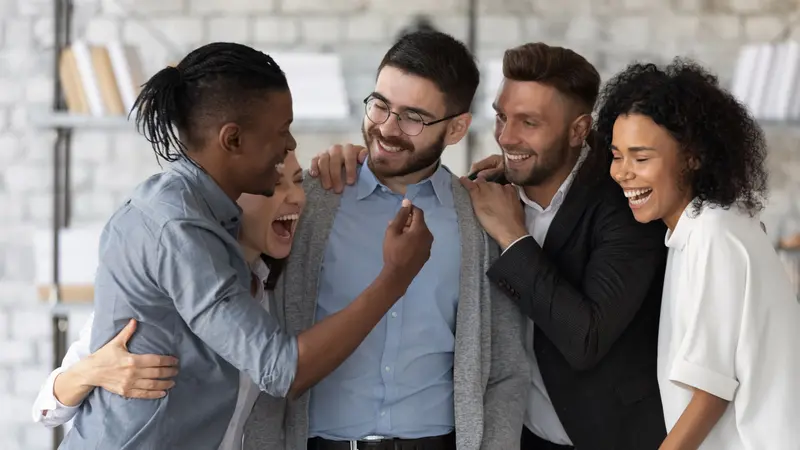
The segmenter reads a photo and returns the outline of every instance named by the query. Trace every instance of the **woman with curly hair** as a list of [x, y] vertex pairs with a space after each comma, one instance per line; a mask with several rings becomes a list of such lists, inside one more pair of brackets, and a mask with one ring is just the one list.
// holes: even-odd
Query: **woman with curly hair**
[[663, 69], [651, 64], [633, 64], [609, 82], [603, 90], [597, 125], [599, 144], [611, 152], [610, 173], [624, 191], [636, 220], [643, 223], [661, 219], [668, 227], [665, 243], [669, 249], [662, 301], [659, 335], [658, 375], [668, 434], [660, 449], [786, 449], [800, 446], [800, 347], [800, 308], [787, 275], [758, 219], [767, 190], [766, 147], [762, 131], [744, 107], [718, 85], [717, 78], [692, 62], [677, 60]]

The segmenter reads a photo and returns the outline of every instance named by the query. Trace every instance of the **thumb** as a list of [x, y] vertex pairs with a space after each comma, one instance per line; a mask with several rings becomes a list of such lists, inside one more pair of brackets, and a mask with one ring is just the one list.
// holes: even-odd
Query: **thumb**
[[412, 215], [411, 222], [409, 226], [409, 230], [418, 230], [426, 227], [424, 216], [424, 212], [419, 208], [412, 206]]
[[477, 188], [477, 185], [471, 180], [466, 177], [461, 177], [459, 180], [463, 187], [469, 191], [471, 192], [472, 191]]
[[368, 155], [368, 148], [364, 148], [358, 153], [357, 157], [358, 163], [361, 164], [365, 161]]
[[500, 167], [502, 163], [502, 155], [491, 155], [483, 159], [472, 164], [470, 169], [470, 173], [481, 172], [479, 171], [487, 170], [496, 169]]
[[390, 223], [388, 228], [392, 233], [397, 235], [401, 234], [408, 221], [412, 210], [412, 206], [410, 200], [404, 199], [402, 203], [401, 207], [395, 217]]
[[114, 339], [115, 343], [119, 344], [125, 347], [130, 339], [133, 335], [136, 329], [137, 323], [135, 319], [130, 319], [124, 328], [116, 335]]

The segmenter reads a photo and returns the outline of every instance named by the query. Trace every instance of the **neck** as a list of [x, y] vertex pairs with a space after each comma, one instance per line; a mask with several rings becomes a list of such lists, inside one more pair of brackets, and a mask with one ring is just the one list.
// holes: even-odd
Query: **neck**
[[191, 158], [197, 165], [201, 167], [204, 172], [209, 175], [212, 179], [232, 201], [236, 202], [242, 193], [241, 189], [236, 187], [236, 183], [232, 183], [229, 176], [226, 173], [225, 166], [219, 162], [213, 161], [207, 156], [213, 152], [202, 151], [192, 152]]
[[261, 254], [258, 250], [253, 249], [247, 245], [241, 244], [242, 250], [245, 258], [249, 265], [257, 261]]
[[391, 177], [381, 176], [375, 173], [376, 178], [383, 184], [393, 192], [405, 195], [408, 186], [418, 183], [432, 175], [437, 169], [441, 161], [437, 161], [436, 163], [422, 170], [409, 174]]
[[524, 192], [528, 198], [543, 208], [547, 208], [549, 206], [560, 187], [569, 176], [577, 163], [582, 149], [578, 148], [571, 151], [566, 164], [565, 164], [549, 178], [536, 185], [528, 185], [523, 187]]
[[673, 212], [663, 217], [662, 220], [670, 231], [674, 231], [680, 219], [684, 212], [691, 202], [691, 198], [686, 198], [678, 204]]

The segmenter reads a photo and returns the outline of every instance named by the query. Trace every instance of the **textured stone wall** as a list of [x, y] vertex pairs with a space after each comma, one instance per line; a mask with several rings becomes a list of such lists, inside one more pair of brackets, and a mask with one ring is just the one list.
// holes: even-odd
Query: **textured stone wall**
[[[48, 307], [35, 299], [32, 232], [50, 226], [52, 131], [32, 129], [28, 117], [50, 107], [52, 91], [53, 29], [53, 0], [0, 0], [0, 406], [0, 449], [49, 449], [51, 434], [42, 427], [31, 423], [30, 407], [39, 386], [50, 369], [51, 348]], [[466, 1], [458, 0], [76, 0], [74, 35], [99, 43], [115, 37], [138, 46], [147, 59], [146, 68], [151, 71], [177, 60], [191, 48], [210, 41], [231, 40], [250, 44], [266, 50], [303, 49], [336, 51], [342, 55], [347, 87], [354, 109], [371, 87], [377, 62], [400, 30], [418, 13], [429, 13], [439, 28], [465, 40], [467, 30]], [[788, 27], [786, 37], [798, 33], [790, 24], [798, 15], [797, 1], [788, 0], [483, 0], [478, 27], [478, 56], [481, 61], [501, 57], [503, 49], [530, 40], [570, 46], [590, 59], [606, 77], [635, 58], [663, 62], [678, 54], [695, 57], [713, 68], [726, 83], [730, 78], [738, 48], [742, 43], [775, 39]], [[131, 131], [76, 131], [73, 148], [73, 223], [103, 222], [135, 184], [159, 168], [145, 140]], [[790, 204], [800, 172], [794, 145], [797, 135], [792, 128], [769, 127], [769, 136], [772, 147], [773, 193], [768, 226], [776, 230], [780, 213]], [[332, 143], [360, 139], [358, 129], [347, 135], [305, 134], [298, 136], [302, 164]], [[465, 170], [464, 147], [449, 148], [446, 161], [458, 172]], [[491, 139], [481, 135], [481, 152], [495, 152]], [[154, 36], [153, 29], [167, 37], [169, 46]]]

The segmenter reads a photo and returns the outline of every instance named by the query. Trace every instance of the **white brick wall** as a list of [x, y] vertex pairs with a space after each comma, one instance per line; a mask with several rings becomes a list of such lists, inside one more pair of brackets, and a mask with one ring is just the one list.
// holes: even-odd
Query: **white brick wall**
[[[49, 369], [52, 349], [48, 308], [36, 301], [33, 286], [34, 266], [31, 235], [33, 228], [50, 226], [51, 147], [54, 133], [30, 128], [27, 115], [37, 108], [48, 108], [51, 97], [52, 30], [52, 0], [0, 0], [0, 406], [0, 450], [39, 450], [49, 448], [50, 431], [31, 423], [28, 412], [36, 390]], [[137, 46], [148, 58], [146, 69], [152, 71], [178, 60], [186, 51], [204, 42], [229, 39], [265, 48], [331, 49], [340, 52], [352, 103], [357, 104], [372, 85], [375, 66], [395, 35], [417, 13], [431, 13], [437, 26], [463, 40], [467, 37], [466, 0], [76, 0], [74, 35], [98, 43], [117, 37]], [[605, 77], [635, 58], [663, 61], [679, 53], [693, 55], [720, 72], [721, 79], [728, 80], [739, 43], [774, 38], [798, 7], [794, 0], [559, 0], [482, 0], [480, 7], [478, 57], [497, 59], [505, 48], [533, 39], [572, 47], [594, 62]], [[82, 132], [75, 133], [73, 148], [74, 223], [104, 221], [136, 183], [159, 168], [145, 140], [132, 132]], [[800, 180], [800, 159], [792, 156], [797, 134], [770, 128], [773, 175], [773, 212], [788, 207], [793, 196], [786, 193]], [[314, 154], [335, 142], [360, 140], [359, 129], [345, 136], [307, 134], [299, 136], [299, 155], [303, 165]], [[459, 172], [468, 166], [459, 156], [465, 150], [460, 146], [449, 151], [445, 159]], [[151, 34], [152, 28], [162, 29], [175, 46], [174, 52]], [[494, 141], [487, 135], [479, 137], [481, 155], [494, 152]], [[130, 9], [151, 21], [150, 29], [131, 18]]]

